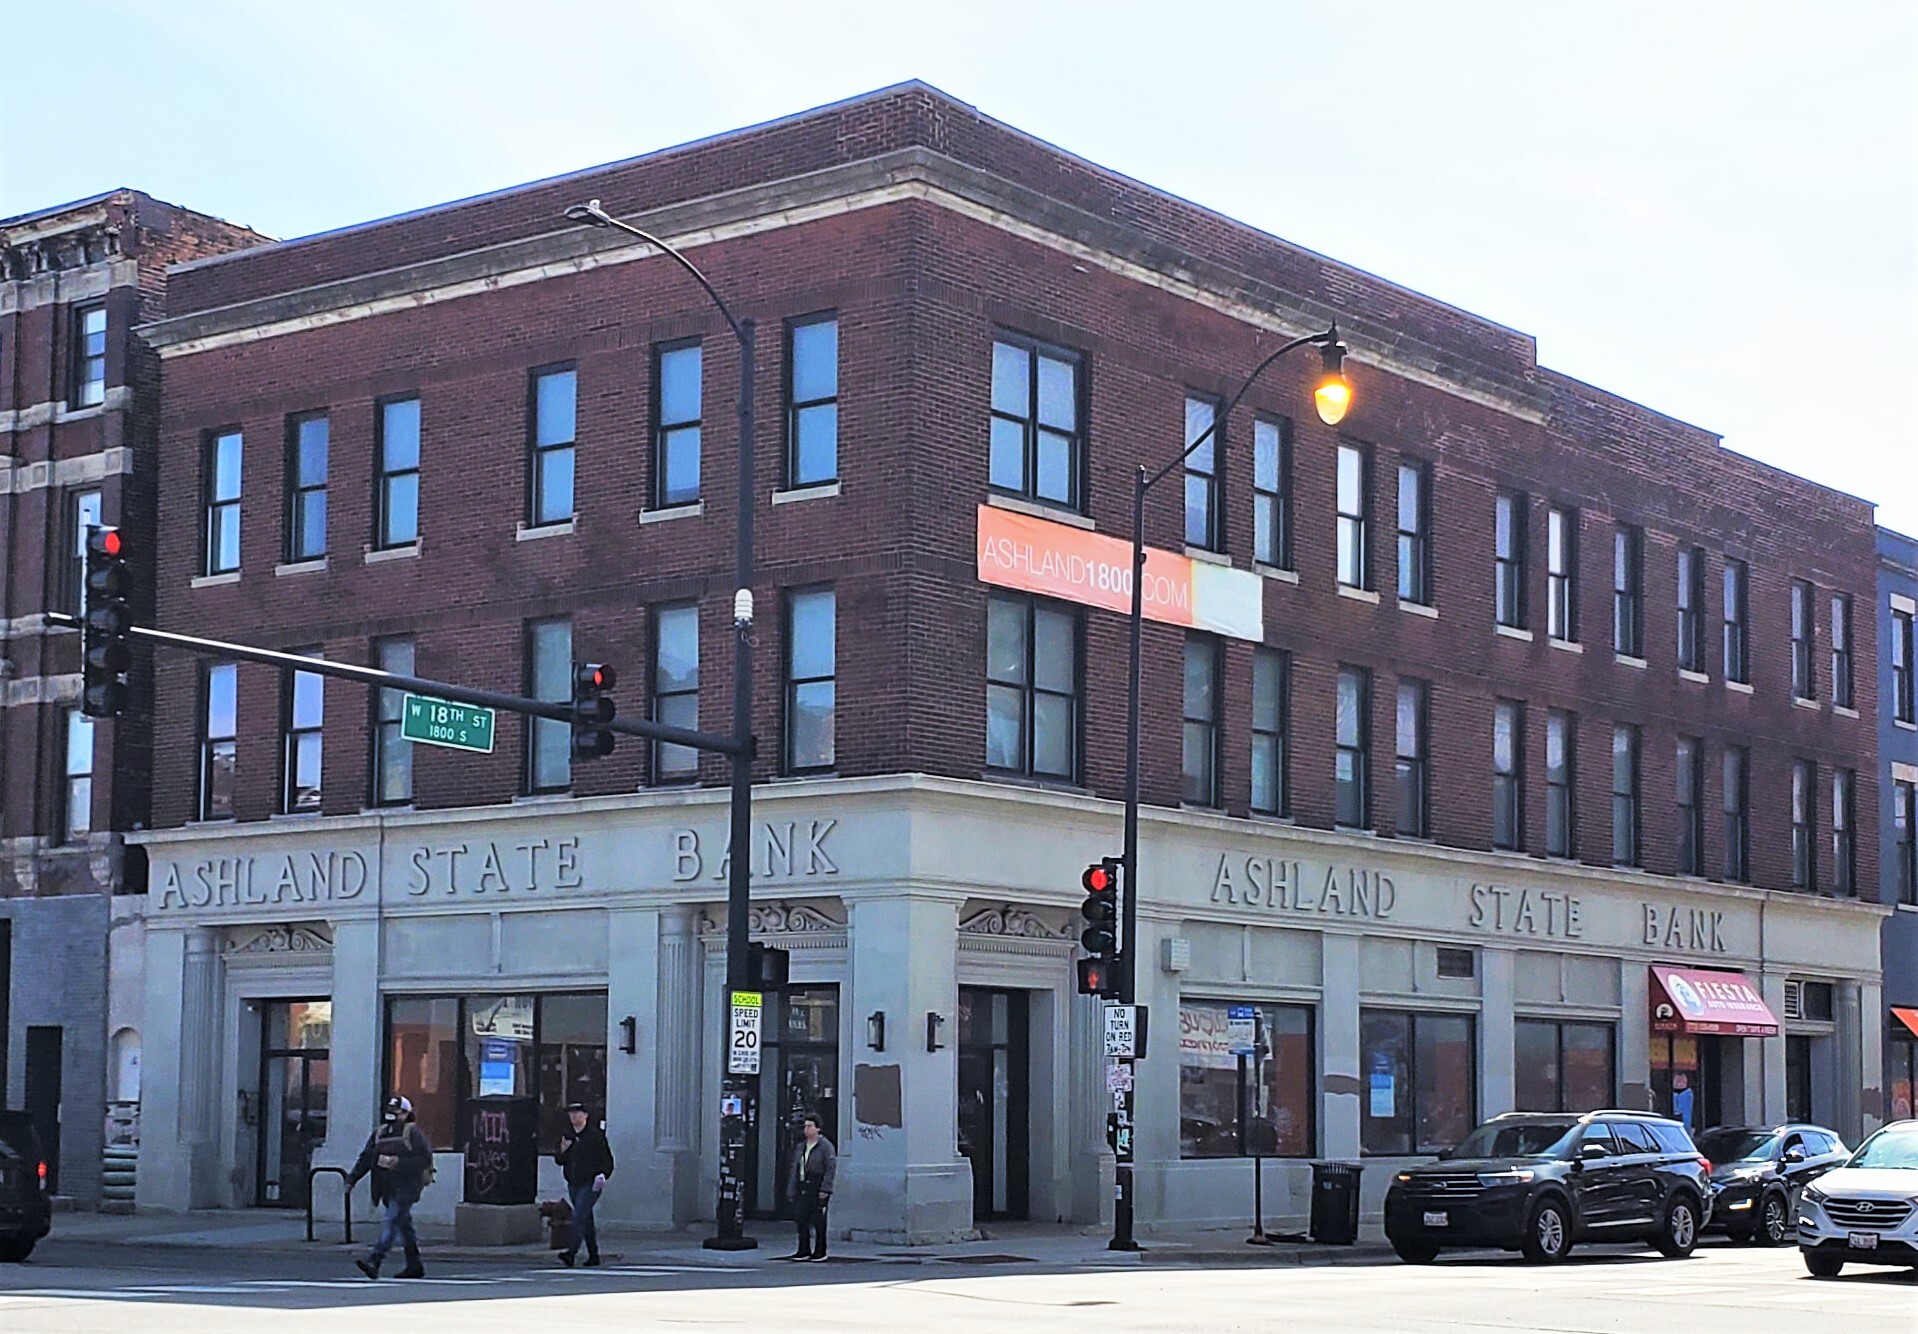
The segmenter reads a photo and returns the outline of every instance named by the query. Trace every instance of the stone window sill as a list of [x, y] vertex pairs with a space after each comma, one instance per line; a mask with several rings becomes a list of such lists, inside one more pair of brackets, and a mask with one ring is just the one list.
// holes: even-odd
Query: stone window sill
[[1902, 719], [1894, 719], [1894, 727], [1904, 730], [1918, 732], [1918, 721], [1913, 721]]
[[643, 525], [666, 522], [679, 519], [701, 517], [704, 513], [704, 501], [700, 500], [687, 504], [641, 511], [638, 517], [639, 523]]
[[1645, 670], [1649, 667], [1646, 659], [1629, 655], [1615, 653], [1614, 660], [1616, 664], [1638, 670]]
[[214, 574], [207, 574], [194, 577], [189, 585], [193, 589], [197, 589], [238, 584], [242, 576], [239, 570]]
[[1553, 638], [1548, 641], [1551, 648], [1582, 655], [1585, 651], [1584, 645], [1575, 641]]
[[1708, 684], [1711, 678], [1709, 674], [1680, 668], [1677, 674], [1680, 680], [1701, 684]]
[[1749, 696], [1755, 695], [1755, 688], [1752, 683], [1733, 681], [1728, 680], [1725, 684], [1728, 691]]
[[522, 522], [516, 528], [516, 541], [522, 542], [554, 537], [573, 535], [576, 531], [576, 518], [570, 518], [559, 522], [530, 526]]
[[1851, 719], [1857, 719], [1861, 716], [1858, 710], [1842, 706], [1834, 705], [1832, 711], [1834, 715]]
[[1533, 632], [1529, 630], [1500, 624], [1496, 624], [1495, 633], [1499, 636], [1526, 642], [1532, 642], [1534, 638]]
[[1226, 553], [1202, 547], [1187, 545], [1182, 553], [1190, 559], [1217, 566], [1228, 567], [1232, 565], [1232, 558]]
[[1398, 604], [1400, 610], [1407, 613], [1431, 619], [1439, 619], [1440, 614], [1436, 606], [1428, 604], [1401, 600]]
[[326, 572], [328, 568], [328, 558], [323, 556], [316, 559], [285, 563], [276, 566], [274, 572], [276, 578]]
[[1092, 518], [1064, 506], [999, 492], [989, 492], [985, 502], [992, 507], [1064, 524], [1093, 532], [1097, 528]]
[[1798, 697], [1793, 697], [1793, 707], [1803, 708], [1812, 711], [1818, 711], [1821, 707], [1817, 700]]
[[404, 559], [417, 558], [421, 553], [421, 543], [415, 542], [393, 547], [376, 549], [370, 548], [366, 549], [363, 556], [363, 562], [368, 565]]
[[1338, 596], [1377, 606], [1381, 600], [1378, 591], [1340, 585], [1337, 589]]
[[774, 492], [771, 497], [771, 503], [775, 506], [836, 497], [840, 495], [840, 482], [836, 479], [828, 482], [810, 485]]
[[1253, 571], [1265, 579], [1297, 585], [1300, 581], [1297, 571], [1255, 562]]

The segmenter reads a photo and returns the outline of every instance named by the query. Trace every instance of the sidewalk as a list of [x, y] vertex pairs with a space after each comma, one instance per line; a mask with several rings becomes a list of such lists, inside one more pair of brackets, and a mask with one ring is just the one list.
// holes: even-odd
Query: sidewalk
[[[1376, 1228], [1366, 1228], [1354, 1246], [1326, 1246], [1304, 1241], [1280, 1241], [1267, 1245], [1246, 1244], [1247, 1228], [1154, 1233], [1141, 1236], [1139, 1253], [1117, 1252], [1107, 1249], [1108, 1234], [1063, 1224], [1005, 1223], [985, 1225], [983, 1240], [925, 1247], [834, 1240], [831, 1248], [836, 1258], [884, 1263], [1037, 1264], [1060, 1268], [1096, 1264], [1297, 1266], [1388, 1263], [1392, 1254]], [[305, 1215], [264, 1209], [163, 1214], [62, 1213], [55, 1221], [54, 1237], [105, 1246], [177, 1247], [259, 1251], [342, 1249], [341, 1222], [316, 1220], [314, 1243], [305, 1241]], [[790, 1225], [758, 1221], [747, 1228], [760, 1245], [752, 1251], [722, 1252], [702, 1248], [703, 1226], [676, 1232], [643, 1231], [607, 1226], [600, 1228], [602, 1251], [615, 1263], [707, 1266], [717, 1268], [757, 1267], [789, 1252], [793, 1235]], [[421, 1245], [437, 1255], [467, 1259], [507, 1259], [528, 1263], [549, 1262], [553, 1253], [545, 1247], [455, 1247], [450, 1227], [419, 1226]], [[354, 1244], [363, 1247], [377, 1234], [377, 1222], [355, 1222]]]

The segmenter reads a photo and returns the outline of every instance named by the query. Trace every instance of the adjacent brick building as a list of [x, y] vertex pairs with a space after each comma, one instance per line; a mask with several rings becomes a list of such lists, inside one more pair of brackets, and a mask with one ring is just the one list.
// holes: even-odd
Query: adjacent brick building
[[[778, 1206], [775, 1163], [794, 1113], [823, 1109], [844, 1152], [837, 1226], [910, 1240], [962, 1234], [985, 1215], [1094, 1219], [1109, 1193], [1094, 1008], [1071, 993], [1079, 870], [1116, 849], [1124, 772], [1125, 626], [1099, 578], [1128, 527], [1132, 470], [1166, 461], [1277, 342], [1336, 321], [1351, 350], [1352, 414], [1333, 429], [1309, 413], [1316, 357], [1279, 363], [1147, 511], [1174, 597], [1225, 597], [1229, 615], [1170, 609], [1146, 631], [1141, 994], [1159, 1013], [1140, 1088], [1140, 1218], [1215, 1218], [1233, 1130], [1227, 1004], [1259, 1006], [1268, 1046], [1255, 1133], [1281, 1158], [1426, 1153], [1491, 1112], [1551, 1102], [1674, 1106], [1673, 1072], [1690, 1075], [1697, 1122], [1809, 1114], [1857, 1132], [1879, 1115], [1878, 861], [1877, 654], [1871, 506], [1724, 450], [1716, 437], [1537, 365], [1533, 339], [1116, 176], [914, 84], [648, 157], [330, 234], [178, 266], [167, 318], [142, 331], [164, 366], [156, 613], [165, 627], [562, 697], [570, 658], [616, 663], [624, 709], [724, 728], [735, 484], [734, 342], [691, 281], [647, 248], [564, 220], [587, 197], [686, 248], [758, 334], [756, 935], [794, 948], [794, 987], [772, 1012], [755, 1204]], [[253, 1078], [325, 1061], [328, 1162], [355, 1148], [383, 1082], [409, 1092], [448, 1151], [466, 1098], [490, 1089], [606, 1100], [622, 1165], [606, 1207], [663, 1224], [711, 1211], [713, 1070], [699, 1036], [718, 1021], [723, 908], [723, 765], [632, 744], [580, 765], [504, 716], [490, 756], [402, 745], [397, 702], [355, 688], [160, 654], [149, 899], [147, 1109], [184, 1149], [141, 1187], [159, 1205], [286, 1202], [304, 1161], [270, 1119], [233, 1117]], [[1761, 997], [1783, 1019], [1733, 1038], [1686, 1009], [1700, 974]], [[1279, 1173], [1280, 1211], [1304, 1207], [1298, 1163]]]
[[[166, 266], [266, 239], [253, 232], [125, 189], [0, 222], [0, 697], [0, 1020], [0, 1106], [24, 1106], [38, 1115], [48, 1143], [57, 1143], [57, 1190], [85, 1202], [98, 1199], [103, 1101], [138, 1099], [138, 1014], [121, 1014], [109, 1027], [107, 969], [109, 923], [136, 912], [144, 883], [143, 858], [123, 847], [121, 832], [144, 827], [150, 817], [151, 733], [143, 676], [135, 680], [142, 704], [122, 722], [94, 725], [80, 713], [80, 636], [47, 623], [46, 612], [77, 610], [86, 524], [123, 525], [142, 540], [154, 530], [158, 363], [131, 330], [166, 313]], [[151, 613], [151, 565], [135, 603]]]

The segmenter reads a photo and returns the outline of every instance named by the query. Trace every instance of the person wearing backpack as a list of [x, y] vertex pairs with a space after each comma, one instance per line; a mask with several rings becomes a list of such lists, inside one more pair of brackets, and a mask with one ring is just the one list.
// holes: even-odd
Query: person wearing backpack
[[368, 1256], [354, 1263], [368, 1278], [377, 1280], [385, 1257], [397, 1242], [403, 1247], [406, 1264], [396, 1278], [413, 1279], [425, 1277], [411, 1211], [434, 1176], [432, 1148], [415, 1121], [410, 1100], [396, 1094], [386, 1101], [382, 1122], [372, 1131], [348, 1177], [348, 1193], [363, 1176], [371, 1175], [374, 1202], [385, 1206], [381, 1232]]
[[577, 1102], [566, 1107], [569, 1129], [562, 1133], [555, 1161], [563, 1168], [571, 1207], [574, 1231], [572, 1245], [559, 1253], [559, 1259], [568, 1268], [573, 1267], [581, 1242], [587, 1248], [585, 1267], [597, 1267], [601, 1262], [593, 1210], [616, 1166], [602, 1123], [596, 1122], [585, 1105]]

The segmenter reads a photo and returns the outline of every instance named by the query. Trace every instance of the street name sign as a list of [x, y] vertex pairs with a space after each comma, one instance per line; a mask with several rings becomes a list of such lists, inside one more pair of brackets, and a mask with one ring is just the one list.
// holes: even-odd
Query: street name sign
[[445, 701], [406, 692], [402, 705], [402, 738], [415, 742], [478, 753], [491, 754], [494, 748], [496, 710]]

